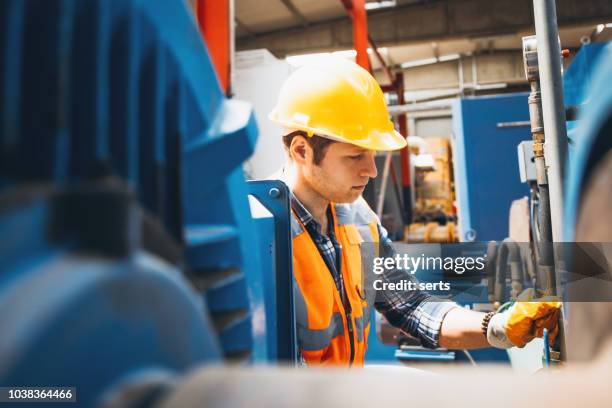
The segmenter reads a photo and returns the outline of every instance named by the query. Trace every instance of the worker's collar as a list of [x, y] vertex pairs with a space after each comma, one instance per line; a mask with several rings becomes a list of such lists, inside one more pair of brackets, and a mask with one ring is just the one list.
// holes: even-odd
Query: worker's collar
[[324, 235], [333, 234], [333, 230], [334, 222], [330, 206], [329, 204], [326, 211], [328, 223], [328, 234], [323, 234], [321, 226], [314, 218], [311, 214], [295, 195], [291, 191], [290, 196], [290, 201], [291, 207], [301, 223], [308, 229], [312, 228], [317, 233], [320, 235]]

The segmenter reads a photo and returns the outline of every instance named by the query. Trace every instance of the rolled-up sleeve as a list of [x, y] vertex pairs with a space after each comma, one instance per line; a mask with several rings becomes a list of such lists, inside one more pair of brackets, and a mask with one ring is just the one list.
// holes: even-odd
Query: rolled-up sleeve
[[[442, 322], [449, 310], [459, 306], [454, 302], [441, 299], [419, 290], [381, 290], [376, 293], [375, 309], [384, 315], [390, 324], [421, 340], [423, 346], [427, 348], [438, 348]], [[379, 224], [378, 228], [380, 239], [380, 256], [387, 257], [395, 257], [395, 251], [385, 229]], [[406, 271], [395, 269], [384, 271], [381, 276], [383, 282], [400, 282], [404, 280], [417, 281]]]

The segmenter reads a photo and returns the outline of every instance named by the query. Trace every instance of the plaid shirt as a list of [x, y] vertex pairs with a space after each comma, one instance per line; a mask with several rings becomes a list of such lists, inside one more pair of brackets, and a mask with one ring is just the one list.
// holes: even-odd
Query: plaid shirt
[[[377, 299], [374, 305], [375, 309], [384, 315], [390, 324], [415, 337], [420, 339], [424, 347], [431, 348], [439, 348], [439, 338], [442, 321], [447, 312], [453, 308], [458, 306], [452, 302], [443, 301], [420, 291], [394, 291], [386, 290], [377, 292]], [[327, 212], [329, 230], [328, 235], [323, 234], [320, 225], [295, 196], [291, 193], [291, 207], [312, 238], [326, 264], [331, 272], [339, 292], [346, 307], [347, 302], [341, 270], [342, 248], [335, 237], [333, 225], [333, 219], [329, 206]], [[394, 257], [395, 251], [385, 229], [378, 223], [378, 229], [381, 245], [381, 256]], [[403, 270], [384, 271], [381, 277], [384, 282], [399, 282], [403, 279], [414, 279]]]

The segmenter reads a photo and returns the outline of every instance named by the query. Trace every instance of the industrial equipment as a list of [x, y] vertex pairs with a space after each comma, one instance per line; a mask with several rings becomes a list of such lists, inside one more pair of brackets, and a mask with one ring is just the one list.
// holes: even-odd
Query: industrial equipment
[[[600, 269], [604, 275], [610, 274], [610, 263], [605, 261], [609, 250], [606, 235], [597, 225], [606, 224], [608, 203], [604, 204], [600, 193], [600, 210], [590, 215], [592, 222], [577, 235], [574, 230], [579, 222], [590, 216], [579, 216], [581, 201], [576, 193], [584, 190], [589, 178], [584, 176], [583, 169], [599, 169], [599, 178], [603, 180], [606, 158], [611, 148], [605, 124], [609, 113], [609, 101], [602, 92], [604, 78], [609, 78], [609, 69], [603, 68], [610, 51], [609, 44], [584, 45], [564, 74], [564, 82], [571, 105], [568, 109], [569, 139], [573, 144], [568, 160], [571, 170], [567, 184], [569, 188], [565, 213], [566, 221], [564, 242], [553, 241], [551, 206], [548, 182], [549, 168], [545, 160], [547, 145], [543, 121], [536, 37], [524, 37], [524, 51], [525, 71], [532, 90], [529, 103], [533, 143], [525, 142], [518, 143], [518, 159], [522, 182], [530, 186], [529, 210], [525, 218], [530, 228], [527, 238], [518, 242], [507, 237], [502, 243], [489, 242], [488, 254], [489, 299], [498, 304], [509, 298], [516, 298], [524, 284], [534, 287], [540, 296], [557, 294], [564, 300], [566, 313], [561, 323], [565, 329], [552, 349], [544, 348], [544, 355], [550, 355], [553, 360], [567, 360], [573, 354], [576, 359], [595, 354], [593, 347], [581, 348], [575, 339], [584, 339], [584, 333], [592, 331], [585, 328], [586, 310], [594, 316], [603, 316], [607, 310], [607, 302], [611, 291], [597, 279], [608, 279], [597, 274]], [[598, 324], [599, 340], [609, 329], [608, 324]], [[580, 241], [599, 241], [598, 245], [584, 244]], [[591, 86], [598, 79], [601, 89]], [[601, 301], [586, 306], [586, 300]], [[576, 292], [576, 281], [580, 281], [580, 291]], [[601, 185], [602, 195], [606, 191], [605, 182]], [[585, 252], [588, 262], [596, 262], [589, 267], [585, 261]], [[571, 111], [578, 111], [578, 122], [573, 122], [577, 117]], [[589, 337], [591, 346], [595, 342]]]
[[492, 96], [459, 98], [453, 102], [453, 137], [452, 141], [459, 238], [461, 242], [496, 240], [500, 241], [508, 236], [507, 216], [512, 200], [528, 195], [528, 189], [520, 181], [516, 158], [516, 145], [529, 138], [528, 121], [527, 95], [521, 93]]
[[[555, 285], [554, 255], [551, 243], [553, 239], [551, 220], [551, 209], [547, 167], [544, 155], [544, 148], [546, 140], [543, 117], [539, 67], [537, 41], [535, 36], [523, 38], [523, 56], [526, 76], [531, 88], [531, 92], [528, 100], [530, 113], [531, 131], [533, 138], [533, 156], [535, 171], [535, 182], [530, 182], [531, 198], [530, 202], [531, 208], [530, 217], [532, 229], [531, 234], [537, 265], [537, 290], [544, 294], [553, 294]], [[519, 162], [525, 162], [525, 158], [519, 157]]]
[[[591, 291], [589, 298], [579, 298], [566, 286], [561, 294], [564, 298], [577, 301], [563, 304], [566, 318], [563, 322], [566, 335], [561, 347], [568, 362], [587, 361], [600, 357], [612, 333], [610, 322], [612, 290], [608, 284], [612, 268], [610, 261], [612, 257], [610, 243], [612, 239], [609, 226], [612, 215], [610, 211], [610, 168], [612, 145], [612, 89], [609, 85], [612, 80], [612, 43], [584, 45], [564, 75], [564, 86], [568, 91], [566, 101], [578, 106], [578, 120], [570, 126], [571, 158], [568, 162], [567, 187], [565, 201], [564, 242], [590, 242], [599, 243], [596, 255], [608, 262], [599, 262], [604, 268], [603, 273], [588, 287]], [[570, 265], [574, 267], [572, 259], [566, 259]]]
[[0, 6], [0, 112], [3, 121], [0, 130], [0, 265], [0, 384], [13, 386], [68, 385], [75, 387], [78, 406], [111, 405], [148, 405], [173, 387], [180, 375], [202, 363], [227, 360], [293, 361], [290, 256], [281, 235], [274, 245], [280, 249], [273, 267], [286, 267], [274, 283], [286, 302], [263, 325], [251, 314], [277, 305], [264, 305], [263, 277], [277, 269], [263, 271], [256, 232], [247, 197], [251, 193], [281, 215], [287, 195], [273, 185], [246, 185], [241, 164], [253, 152], [257, 131], [249, 104], [225, 99], [192, 15], [184, 2], [125, 0], [32, 1], [6, 0]]
[[[450, 141], [446, 138], [430, 138], [422, 140], [417, 150], [411, 153], [411, 172], [414, 176], [413, 222], [406, 226], [404, 236], [404, 242], [454, 242], [458, 240], [457, 234], [454, 185]], [[408, 137], [409, 146], [414, 137]]]

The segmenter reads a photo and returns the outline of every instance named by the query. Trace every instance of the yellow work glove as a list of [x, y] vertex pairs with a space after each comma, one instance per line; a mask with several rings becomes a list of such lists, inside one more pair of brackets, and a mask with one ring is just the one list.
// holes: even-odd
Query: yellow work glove
[[549, 332], [549, 346], [553, 344], [558, 331], [558, 322], [561, 304], [556, 297], [549, 296], [537, 299], [533, 298], [535, 293], [533, 289], [526, 289], [509, 308], [502, 305], [499, 312], [491, 318], [487, 331], [487, 339], [491, 345], [498, 348], [523, 347], [536, 337], [542, 337], [545, 327]]

